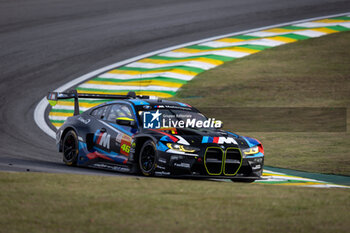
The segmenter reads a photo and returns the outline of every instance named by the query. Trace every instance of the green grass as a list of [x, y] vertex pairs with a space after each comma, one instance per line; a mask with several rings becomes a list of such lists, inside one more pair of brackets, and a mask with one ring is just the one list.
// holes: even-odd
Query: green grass
[[[209, 106], [224, 107], [250, 107], [251, 115], [238, 114], [234, 122], [224, 121], [225, 129], [235, 131], [243, 135], [251, 136], [260, 140], [264, 145], [266, 154], [265, 161], [267, 165], [313, 172], [350, 175], [350, 133], [344, 129], [346, 125], [349, 129], [350, 113], [347, 109], [347, 120], [345, 115], [333, 117], [329, 115], [327, 120], [330, 124], [316, 124], [310, 128], [313, 119], [318, 119], [298, 114], [305, 118], [295, 123], [305, 132], [293, 132], [291, 127], [285, 129], [281, 122], [291, 122], [287, 115], [277, 115], [276, 119], [267, 118], [265, 113], [260, 115], [258, 109], [254, 115], [254, 107], [337, 107], [350, 108], [350, 32], [343, 32], [319, 38], [311, 39], [270, 49], [244, 58], [238, 59], [201, 74], [182, 88], [175, 99], [181, 101], [186, 102], [201, 109]], [[231, 112], [214, 116], [218, 118], [230, 117], [236, 113]], [[251, 131], [256, 125], [259, 132]], [[280, 127], [282, 132], [275, 132], [279, 129], [273, 123]], [[272, 126], [271, 130], [265, 128]]]
[[349, 190], [341, 189], [321, 189], [224, 182], [180, 180], [170, 179], [112, 177], [30, 173], [8, 173], [0, 172], [0, 232], [132, 232], [283, 232], [347, 232], [350, 226], [348, 221], [350, 216], [348, 209], [350, 202]]

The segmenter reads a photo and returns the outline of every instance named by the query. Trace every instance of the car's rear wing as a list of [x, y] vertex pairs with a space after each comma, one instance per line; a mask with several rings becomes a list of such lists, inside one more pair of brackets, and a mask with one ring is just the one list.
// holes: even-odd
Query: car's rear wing
[[120, 95], [100, 94], [95, 94], [79, 93], [75, 90], [70, 90], [72, 91], [64, 92], [49, 92], [47, 96], [47, 100], [48, 100], [51, 106], [55, 106], [57, 104], [57, 100], [64, 99], [73, 99], [74, 97], [74, 115], [78, 115], [80, 114], [79, 107], [79, 98], [84, 98], [105, 99], [149, 99], [150, 97], [148, 96], [136, 95], [136, 93], [131, 91], [126, 94], [128, 95]]

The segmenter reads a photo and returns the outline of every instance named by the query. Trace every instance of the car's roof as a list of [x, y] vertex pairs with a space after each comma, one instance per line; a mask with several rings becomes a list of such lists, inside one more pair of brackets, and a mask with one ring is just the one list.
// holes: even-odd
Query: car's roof
[[150, 106], [157, 105], [169, 105], [176, 106], [187, 107], [191, 107], [191, 106], [185, 103], [178, 102], [176, 101], [172, 101], [160, 99], [129, 99], [126, 101], [130, 102], [136, 106], [141, 105], [152, 105]]
[[152, 108], [156, 106], [160, 106], [160, 108], [165, 107], [165, 108], [172, 107], [176, 107], [190, 109], [196, 110], [194, 108], [188, 104], [180, 102], [160, 99], [121, 99], [123, 100], [119, 100], [111, 101], [101, 104], [90, 109], [88, 110], [92, 110], [103, 106], [108, 105], [119, 103], [128, 103], [134, 105], [136, 109], [141, 108], [143, 108], [143, 106], [151, 106]]

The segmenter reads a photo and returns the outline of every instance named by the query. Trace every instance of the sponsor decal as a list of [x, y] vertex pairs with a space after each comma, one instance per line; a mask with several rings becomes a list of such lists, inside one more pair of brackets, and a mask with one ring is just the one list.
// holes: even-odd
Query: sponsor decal
[[84, 119], [83, 117], [79, 117], [78, 120], [83, 123], [86, 124], [90, 124], [88, 123], [92, 120], [88, 119]]
[[121, 166], [115, 165], [111, 166], [113, 165], [104, 164], [100, 163], [98, 164], [94, 164], [90, 166], [94, 167], [104, 169], [112, 170], [120, 172], [129, 172], [130, 170], [129, 168]]
[[182, 110], [191, 110], [191, 108], [182, 106], [170, 105], [165, 105], [165, 108], [177, 109]]
[[161, 172], [156, 171], [155, 174], [156, 175], [164, 176], [163, 175], [165, 176], [170, 175], [170, 172], [159, 171]]
[[120, 153], [127, 156], [129, 155], [131, 146], [132, 139], [133, 138], [125, 134], [122, 134], [122, 136], [120, 144], [121, 144], [120, 149]]
[[122, 138], [122, 142], [125, 141], [130, 145], [131, 145], [132, 139], [133, 138], [125, 134], [123, 134]]
[[157, 169], [164, 170], [166, 170], [165, 167], [164, 167], [157, 165]]
[[171, 158], [171, 160], [177, 160], [184, 159], [184, 156], [180, 155], [172, 155]]
[[143, 115], [144, 128], [158, 129], [161, 128], [161, 114], [158, 109], [157, 111], [154, 111], [144, 112]]
[[134, 142], [132, 142], [131, 145], [132, 148], [136, 148], [136, 143]]
[[203, 136], [202, 141], [202, 143], [209, 143], [226, 144], [234, 144], [238, 145], [237, 141], [232, 137], [217, 137]]
[[109, 134], [105, 132], [99, 134], [96, 144], [97, 143], [99, 145], [108, 149], [110, 149], [110, 136], [111, 138], [110, 134]]
[[259, 164], [256, 165], [251, 168], [254, 170], [261, 169], [261, 165]]
[[123, 144], [122, 143], [120, 152], [125, 155], [129, 155], [130, 151], [130, 146], [126, 145], [127, 144]]
[[182, 163], [174, 163], [175, 168], [176, 167], [189, 168], [190, 168], [190, 164], [181, 162]]
[[163, 123], [164, 127], [187, 128], [221, 128], [222, 122], [220, 121], [215, 120], [215, 118], [210, 118], [204, 121], [194, 119], [194, 118], [190, 119], [177, 121], [174, 121], [170, 119], [169, 118], [167, 122], [165, 121], [163, 121]]
[[177, 102], [180, 106], [189, 107], [191, 108], [192, 106], [188, 104], [185, 103]]
[[164, 108], [164, 105], [155, 105], [154, 108]]
[[162, 114], [158, 109], [154, 111], [143, 112], [143, 124], [144, 128], [152, 129], [175, 128], [221, 128], [223, 122], [216, 120], [213, 118], [209, 118], [205, 120], [195, 119], [192, 115], [183, 113], [184, 114], [178, 114], [174, 115], [170, 114]]
[[179, 139], [177, 142], [179, 144], [186, 145], [190, 145], [183, 137], [176, 135], [174, 136]]
[[116, 137], [116, 142], [119, 146], [120, 145], [123, 135], [122, 133], [118, 133]]
[[167, 162], [165, 159], [161, 158], [160, 158], [157, 160], [161, 163], [166, 164]]

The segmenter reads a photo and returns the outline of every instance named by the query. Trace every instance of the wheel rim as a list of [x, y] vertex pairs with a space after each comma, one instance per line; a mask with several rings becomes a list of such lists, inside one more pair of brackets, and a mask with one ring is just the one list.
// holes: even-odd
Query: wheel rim
[[155, 151], [152, 145], [147, 145], [144, 149], [141, 155], [141, 161], [140, 159], [142, 170], [146, 172], [147, 172], [151, 171], [154, 165], [155, 161]]
[[64, 149], [63, 147], [64, 155], [67, 161], [69, 161], [71, 160], [76, 156], [77, 152], [76, 144], [75, 139], [73, 135], [68, 135], [64, 143]]

